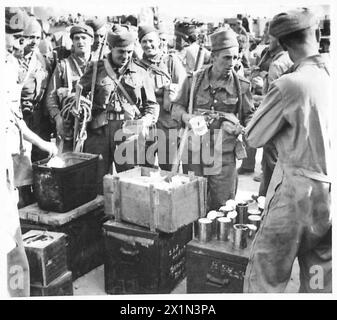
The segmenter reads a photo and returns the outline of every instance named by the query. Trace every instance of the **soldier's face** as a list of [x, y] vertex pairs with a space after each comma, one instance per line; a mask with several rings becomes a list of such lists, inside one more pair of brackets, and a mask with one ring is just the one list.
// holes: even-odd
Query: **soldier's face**
[[143, 37], [140, 43], [145, 55], [149, 57], [152, 57], [158, 54], [160, 49], [159, 50], [160, 44], [160, 40], [159, 35], [155, 32], [150, 32]]
[[91, 47], [93, 43], [93, 38], [88, 35], [84, 33], [78, 33], [73, 36], [73, 43], [74, 53], [77, 54], [83, 54], [88, 53], [91, 51]]
[[239, 53], [238, 51], [238, 47], [234, 47], [227, 49], [221, 50], [217, 52], [213, 55], [213, 67], [218, 71], [227, 75], [229, 74], [236, 64], [238, 60]]
[[128, 63], [132, 56], [134, 48], [134, 44], [130, 44], [129, 46], [123, 47], [112, 47], [111, 50], [111, 56], [113, 63], [119, 67], [123, 67], [124, 66]]
[[33, 33], [25, 36], [26, 42], [27, 46], [26, 44], [25, 50], [28, 52], [34, 51], [38, 49], [39, 44], [41, 40], [41, 33], [37, 32], [38, 33]]
[[15, 49], [16, 50], [23, 50], [25, 43], [24, 37], [22, 32], [18, 32], [20, 33], [8, 34], [6, 32], [6, 49], [11, 52]]
[[94, 42], [92, 46], [92, 50], [95, 51], [101, 46], [104, 40], [104, 35], [105, 37], [106, 30], [105, 26], [103, 26], [95, 32], [94, 37]]

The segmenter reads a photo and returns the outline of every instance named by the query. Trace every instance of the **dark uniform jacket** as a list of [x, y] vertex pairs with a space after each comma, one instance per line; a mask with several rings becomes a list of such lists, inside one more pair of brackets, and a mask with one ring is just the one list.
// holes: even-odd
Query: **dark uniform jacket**
[[[108, 123], [107, 113], [112, 113], [124, 115], [127, 106], [134, 104], [141, 113], [141, 117], [148, 126], [156, 122], [158, 117], [159, 107], [156, 101], [154, 90], [146, 70], [131, 60], [123, 70], [120, 70], [113, 64], [110, 53], [107, 58], [97, 62], [97, 75], [93, 103], [92, 116], [93, 118], [89, 127], [93, 129], [101, 127]], [[83, 95], [85, 96], [90, 92], [92, 84], [93, 64], [91, 64], [86, 72], [81, 79], [80, 83], [83, 87]], [[116, 82], [118, 79], [128, 94], [132, 101], [128, 101], [128, 99], [117, 86]], [[135, 111], [132, 115], [128, 114], [129, 118], [133, 120], [136, 116]]]

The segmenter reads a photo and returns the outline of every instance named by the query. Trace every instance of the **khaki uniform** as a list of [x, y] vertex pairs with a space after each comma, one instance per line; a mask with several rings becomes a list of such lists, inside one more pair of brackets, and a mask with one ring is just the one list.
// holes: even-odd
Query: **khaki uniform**
[[[328, 161], [330, 149], [328, 118], [329, 92], [330, 79], [326, 61], [320, 54], [303, 59], [292, 66], [292, 72], [281, 77], [272, 83], [270, 90], [246, 129], [246, 139], [252, 147], [261, 147], [271, 140], [275, 144], [278, 154], [278, 160], [267, 192], [264, 219], [253, 243], [250, 260], [247, 268], [244, 292], [283, 292], [289, 280], [294, 260], [298, 257], [300, 268], [301, 292], [331, 292], [331, 228], [330, 205], [330, 180], [331, 168]], [[321, 275], [322, 287], [313, 285], [312, 277], [318, 268]]]
[[[61, 104], [61, 100], [62, 96], [66, 96], [64, 92], [72, 93], [75, 91], [75, 87], [86, 70], [88, 66], [89, 62], [79, 58], [79, 57], [72, 53], [68, 58], [60, 61], [57, 65], [52, 75], [48, 88], [46, 98], [46, 105], [50, 118], [53, 119], [60, 113], [62, 108]], [[65, 137], [68, 138], [65, 142], [64, 147], [64, 151], [72, 151], [73, 127], [73, 121], [64, 122]]]
[[[186, 72], [179, 58], [173, 54], [162, 54], [154, 60], [149, 60], [144, 56], [140, 62], [148, 72], [152, 84], [155, 91], [156, 100], [160, 107], [159, 116], [157, 124], [157, 128], [165, 134], [166, 140], [166, 154], [159, 154], [158, 157], [159, 165], [161, 169], [171, 171], [171, 163], [173, 160], [173, 154], [169, 152], [170, 148], [170, 144], [172, 144], [171, 151], [176, 147], [176, 141], [169, 141], [169, 131], [178, 130], [179, 123], [171, 117], [171, 103], [176, 97], [177, 93], [186, 77]], [[170, 92], [167, 88], [168, 85], [174, 89]], [[150, 140], [149, 143], [153, 143]]]
[[[23, 245], [18, 211], [17, 207], [18, 197], [17, 191], [14, 187], [14, 181], [13, 160], [12, 155], [20, 152], [19, 143], [20, 139], [18, 129], [15, 124], [15, 118], [20, 119], [20, 110], [19, 112], [21, 86], [18, 82], [18, 75], [19, 67], [17, 61], [11, 54], [7, 54], [5, 62], [4, 74], [9, 75], [6, 79], [5, 96], [5, 107], [3, 111], [4, 137], [4, 141], [5, 151], [3, 155], [1, 182], [2, 208], [2, 222], [0, 228], [0, 238], [1, 246], [0, 250], [1, 258], [0, 256], [1, 263], [0, 270], [2, 275], [7, 275], [7, 281], [1, 281], [0, 292], [2, 296], [7, 296], [18, 297], [29, 296], [30, 283], [29, 276], [29, 267], [28, 262]], [[14, 280], [17, 273], [17, 281]], [[22, 274], [24, 278], [18, 278]]]
[[[31, 52], [25, 56], [21, 62], [21, 75], [23, 78], [23, 85], [21, 95], [21, 109], [23, 114], [23, 118], [29, 128], [35, 133], [45, 140], [49, 140], [51, 132], [49, 119], [45, 110], [45, 95], [50, 75], [50, 67], [47, 60], [42, 56], [40, 52]], [[47, 157], [47, 153], [40, 150], [37, 147], [33, 146], [32, 151], [32, 161], [40, 160]]]
[[[221, 82], [215, 87], [211, 87], [209, 75], [212, 66], [198, 72], [194, 99], [193, 112], [198, 114], [198, 109], [209, 110], [213, 108], [216, 111], [231, 113], [237, 116], [240, 121], [241, 125], [246, 126], [254, 111], [253, 103], [248, 80], [237, 76], [233, 71], [225, 83]], [[226, 201], [235, 197], [237, 176], [236, 167], [235, 149], [237, 140], [235, 136], [223, 134], [222, 148], [219, 161], [220, 167], [209, 168], [211, 159], [207, 159], [202, 155], [200, 164], [191, 164], [190, 160], [187, 169], [193, 171], [198, 175], [203, 175], [207, 176], [210, 195], [209, 200], [209, 205], [210, 209], [216, 209], [225, 204]], [[172, 118], [181, 121], [182, 114], [186, 112], [189, 100], [189, 94], [191, 83], [190, 79], [186, 79], [180, 94], [174, 103], [172, 109]], [[212, 138], [215, 129], [220, 129], [221, 121], [216, 120], [212, 122], [209, 130], [211, 145], [211, 154], [214, 150], [214, 142], [212, 145]]]
[[[97, 65], [97, 73], [92, 114], [92, 120], [88, 125], [87, 132], [88, 136], [84, 146], [85, 152], [103, 155], [104, 169], [103, 175], [107, 173], [112, 169], [112, 163], [115, 159], [115, 153], [118, 143], [115, 139], [115, 133], [122, 128], [123, 120], [128, 119], [135, 119], [136, 113], [130, 114], [125, 112], [125, 108], [131, 103], [128, 100], [117, 86], [115, 76], [121, 79], [121, 83], [141, 113], [143, 120], [149, 125], [154, 124], [157, 120], [159, 111], [159, 107], [156, 101], [154, 91], [147, 73], [144, 69], [131, 60], [123, 70], [119, 69], [113, 64], [110, 53], [107, 58], [99, 61]], [[93, 69], [93, 65], [90, 65], [87, 71], [79, 81], [83, 88], [84, 97], [91, 89]], [[122, 171], [134, 166], [136, 158], [127, 159], [127, 163], [115, 163], [117, 171]]]
[[[277, 159], [277, 151], [275, 147], [272, 143], [267, 143], [263, 148], [263, 153], [261, 165], [263, 174], [259, 190], [259, 196], [266, 196], [267, 191], [271, 178]], [[272, 60], [269, 67], [268, 74], [265, 79], [263, 91], [265, 95], [267, 93], [271, 83], [277, 79], [287, 71], [293, 64], [289, 57], [288, 53], [282, 50], [283, 51], [278, 52], [272, 56]]]

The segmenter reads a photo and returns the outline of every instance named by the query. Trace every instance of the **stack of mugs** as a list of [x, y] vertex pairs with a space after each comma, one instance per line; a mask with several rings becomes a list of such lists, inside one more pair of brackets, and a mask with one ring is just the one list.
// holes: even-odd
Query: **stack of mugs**
[[237, 202], [234, 200], [228, 200], [225, 205], [221, 207], [218, 211], [213, 210], [208, 213], [206, 217], [198, 220], [198, 229], [197, 236], [200, 242], [208, 242], [214, 239], [221, 241], [232, 241], [234, 247], [238, 249], [243, 249], [247, 247], [247, 238], [253, 238], [260, 226], [262, 218], [262, 214], [264, 206], [264, 197], [258, 197], [258, 209], [248, 209], [248, 202], [244, 201]]

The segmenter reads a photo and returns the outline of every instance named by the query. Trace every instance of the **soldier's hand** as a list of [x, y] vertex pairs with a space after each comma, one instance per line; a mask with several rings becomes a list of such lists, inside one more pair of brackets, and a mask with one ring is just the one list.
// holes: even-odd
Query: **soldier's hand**
[[186, 125], [190, 128], [191, 128], [190, 120], [194, 117], [196, 116], [186, 113], [182, 115], [182, 120], [185, 124]]
[[221, 126], [222, 129], [227, 133], [234, 136], [237, 136], [242, 133], [243, 129], [243, 127], [239, 124], [234, 124], [228, 121], [224, 121]]
[[44, 142], [41, 146], [41, 149], [49, 153], [49, 156], [56, 156], [58, 152], [58, 148], [57, 147], [54, 143], [45, 141]]

